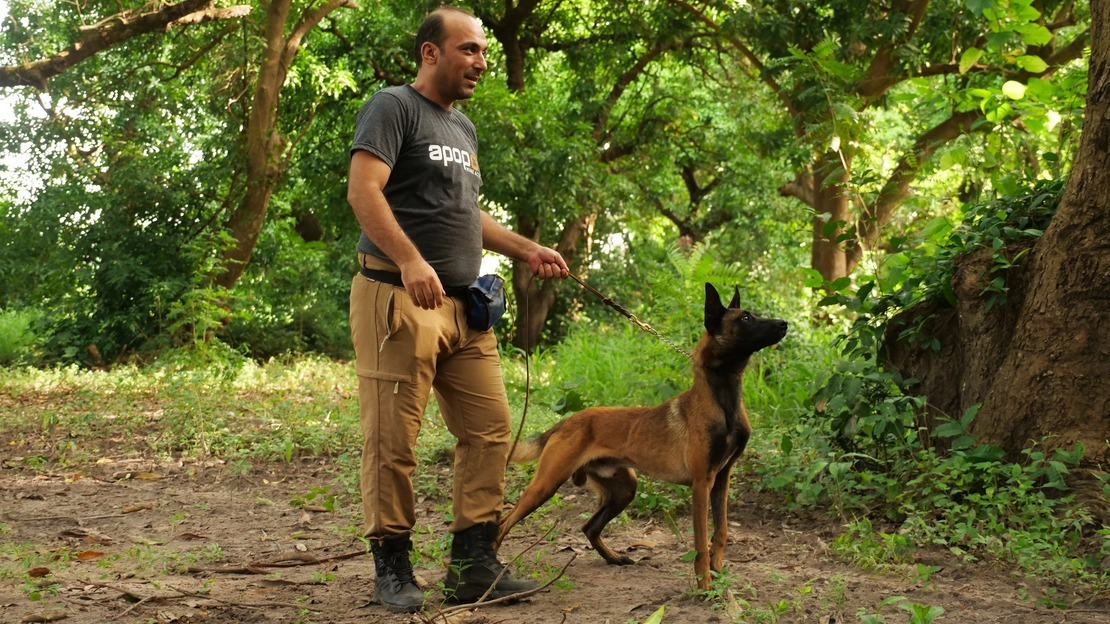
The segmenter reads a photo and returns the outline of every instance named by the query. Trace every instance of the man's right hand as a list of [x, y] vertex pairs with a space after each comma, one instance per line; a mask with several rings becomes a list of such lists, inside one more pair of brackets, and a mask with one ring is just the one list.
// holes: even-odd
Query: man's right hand
[[425, 260], [422, 259], [400, 265], [402, 281], [405, 289], [414, 303], [419, 307], [426, 310], [437, 309], [443, 305], [446, 294], [435, 270]]

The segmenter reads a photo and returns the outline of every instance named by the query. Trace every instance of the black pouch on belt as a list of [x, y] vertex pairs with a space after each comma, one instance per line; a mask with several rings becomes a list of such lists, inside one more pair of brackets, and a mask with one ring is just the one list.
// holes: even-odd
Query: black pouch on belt
[[[450, 296], [463, 299], [466, 305], [468, 326], [479, 331], [487, 331], [506, 313], [506, 298], [503, 279], [497, 275], [490, 274], [479, 277], [467, 287], [446, 287], [445, 292]], [[371, 269], [363, 267], [360, 272], [367, 278], [403, 288], [400, 273]]]
[[467, 309], [467, 322], [469, 327], [476, 330], [485, 331], [491, 328], [506, 313], [506, 297], [504, 287], [504, 281], [499, 275], [490, 274], [481, 276], [468, 286], [466, 299]]

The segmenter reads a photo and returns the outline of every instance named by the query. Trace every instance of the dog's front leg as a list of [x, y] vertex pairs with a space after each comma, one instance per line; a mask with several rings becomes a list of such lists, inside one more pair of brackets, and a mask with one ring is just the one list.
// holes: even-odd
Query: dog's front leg
[[692, 484], [693, 492], [693, 506], [692, 510], [694, 529], [694, 537], [696, 554], [695, 563], [695, 573], [699, 589], [708, 591], [710, 582], [710, 563], [708, 526], [710, 487], [711, 483], [708, 475], [699, 475]]
[[716, 475], [710, 497], [713, 519], [715, 529], [710, 550], [710, 568], [715, 572], [720, 572], [723, 567], [728, 537], [727, 515], [728, 495], [730, 484], [730, 472], [732, 465], [731, 461]]

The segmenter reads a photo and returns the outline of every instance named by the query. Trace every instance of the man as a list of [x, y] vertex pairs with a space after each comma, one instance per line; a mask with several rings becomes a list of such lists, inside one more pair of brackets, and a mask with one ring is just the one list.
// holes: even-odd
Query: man
[[486, 68], [487, 43], [479, 20], [464, 11], [443, 6], [428, 16], [418, 30], [414, 50], [420, 67], [413, 84], [387, 88], [374, 95], [359, 113], [352, 147], [348, 199], [364, 233], [357, 247], [362, 271], [353, 278], [350, 317], [359, 383], [360, 413], [364, 442], [360, 477], [365, 526], [375, 560], [377, 601], [396, 610], [416, 611], [425, 599], [415, 583], [409, 555], [416, 508], [410, 479], [416, 464], [414, 447], [430, 391], [434, 391], [446, 426], [457, 439], [454, 464], [452, 543], [446, 586], [449, 600], [475, 602], [493, 585], [490, 598], [513, 595], [537, 586], [505, 574], [492, 548], [503, 498], [504, 474], [510, 438], [510, 416], [494, 334], [467, 327], [464, 302], [454, 295], [478, 276], [483, 248], [528, 263], [537, 278], [565, 278], [569, 271], [559, 253], [505, 229], [477, 206], [481, 182], [474, 125], [452, 104], [470, 97]]

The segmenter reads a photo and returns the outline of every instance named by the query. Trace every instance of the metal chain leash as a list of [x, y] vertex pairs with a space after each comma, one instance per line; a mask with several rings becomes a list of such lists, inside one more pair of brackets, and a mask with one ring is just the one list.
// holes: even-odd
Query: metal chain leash
[[634, 315], [608, 297], [607, 297], [573, 273], [568, 275], [590, 292], [602, 300], [601, 301], [627, 318], [634, 324], [642, 330], [651, 334], [659, 339], [676, 351], [688, 358], [692, 357], [690, 353], [679, 346], [661, 334], [647, 323], [640, 320]]

